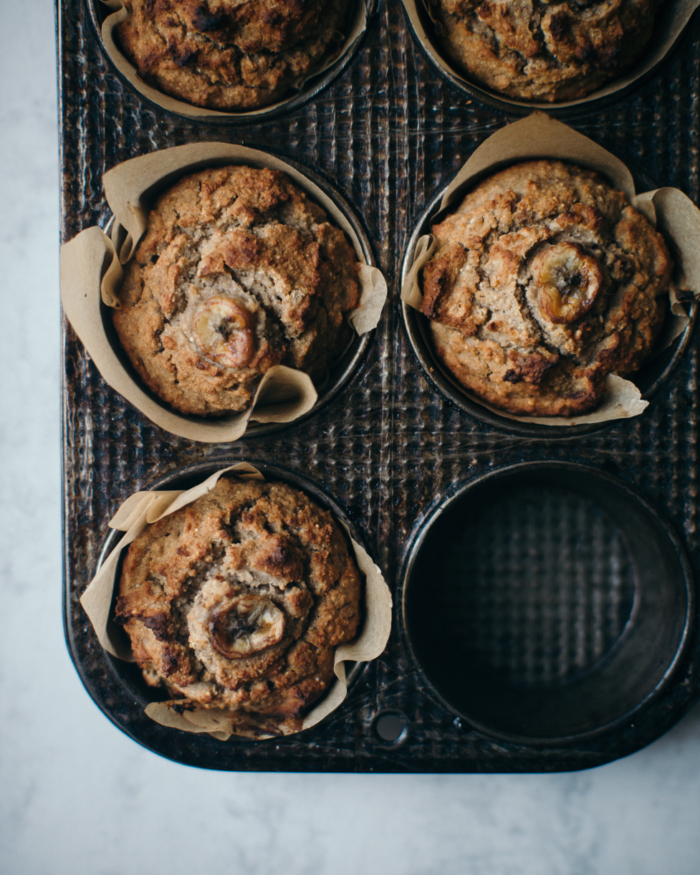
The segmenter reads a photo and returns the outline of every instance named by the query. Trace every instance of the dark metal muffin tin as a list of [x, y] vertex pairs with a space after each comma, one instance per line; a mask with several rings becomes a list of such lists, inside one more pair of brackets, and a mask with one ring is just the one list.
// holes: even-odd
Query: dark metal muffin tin
[[[698, 437], [698, 353], [696, 332], [645, 414], [590, 434], [546, 439], [498, 430], [465, 414], [427, 382], [402, 329], [398, 292], [400, 257], [428, 199], [447, 182], [481, 142], [510, 118], [463, 95], [427, 65], [408, 31], [399, 0], [383, 2], [362, 50], [343, 75], [304, 106], [244, 127], [196, 123], [159, 110], [124, 84], [104, 61], [87, 4], [59, 0], [63, 240], [108, 218], [101, 182], [105, 170], [135, 155], [188, 142], [222, 139], [276, 152], [320, 173], [341, 191], [362, 217], [393, 289], [384, 316], [367, 351], [365, 365], [336, 397], [303, 422], [270, 435], [253, 435], [232, 446], [198, 444], [161, 432], [105, 385], [69, 327], [64, 324], [65, 623], [69, 649], [88, 692], [116, 724], [150, 749], [181, 762], [216, 769], [391, 772], [550, 771], [590, 767], [633, 752], [669, 729], [700, 696], [700, 657], [696, 602], [673, 610], [685, 645], [665, 648], [667, 668], [611, 721], [603, 719], [595, 731], [571, 732], [564, 726], [542, 736], [489, 720], [452, 698], [414, 659], [403, 614], [402, 569], [433, 508], [492, 470], [523, 463], [567, 463], [592, 467], [638, 498], [671, 541], [668, 569], [684, 567], [683, 553], [696, 580], [700, 569], [700, 536], [697, 525]], [[386, 652], [362, 671], [343, 706], [310, 731], [277, 741], [223, 743], [207, 736], [192, 739], [149, 721], [133, 691], [121, 681], [97, 641], [78, 600], [95, 569], [112, 514], [126, 496], [190, 465], [217, 463], [223, 459], [277, 463], [322, 485], [356, 525], [394, 592], [394, 627]], [[571, 488], [538, 503], [536, 487], [522, 504], [532, 512], [493, 532], [502, 562], [492, 591], [480, 587], [473, 603], [489, 621], [480, 625], [479, 649], [496, 669], [507, 652], [510, 686], [552, 687], [606, 667], [628, 625], [641, 584], [626, 557], [635, 551], [617, 525], [603, 524], [616, 514], [602, 495], [588, 497]], [[696, 14], [676, 52], [646, 84], [607, 108], [573, 114], [569, 123], [627, 162], [641, 167], [661, 185], [676, 186], [697, 200], [699, 187], [700, 21]], [[534, 574], [559, 554], [550, 521], [563, 507], [579, 525], [557, 523], [562, 562], [570, 562], [573, 598], [555, 645], [526, 647], [529, 634], [552, 606], [547, 577]], [[585, 585], [588, 562], [613, 570]], [[532, 596], [519, 603], [513, 597], [517, 585]]]

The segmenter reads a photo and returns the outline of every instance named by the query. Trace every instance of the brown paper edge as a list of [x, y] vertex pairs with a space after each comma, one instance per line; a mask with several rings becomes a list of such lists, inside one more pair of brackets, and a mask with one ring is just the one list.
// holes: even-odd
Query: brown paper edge
[[[419, 15], [417, 3], [424, 0], [401, 0], [418, 40], [422, 43], [436, 63], [449, 74], [477, 92], [481, 92], [488, 97], [493, 97], [505, 103], [525, 109], [540, 109], [544, 111], [584, 106], [594, 101], [611, 96], [627, 88], [658, 65], [671, 50], [695, 11], [700, 5], [700, 0], [677, 0], [677, 7], [662, 21], [663, 27], [659, 38], [651, 37], [652, 49], [646, 60], [635, 65], [629, 73], [604, 87], [579, 100], [551, 103], [523, 101], [495, 91], [475, 80], [471, 80], [451, 64], [443, 57], [441, 48], [426, 31]], [[426, 3], [426, 14], [432, 17]]]
[[199, 442], [232, 442], [243, 436], [251, 419], [260, 422], [290, 422], [309, 412], [316, 404], [318, 394], [309, 376], [300, 371], [281, 365], [271, 368], [261, 380], [252, 404], [246, 411], [210, 421], [176, 413], [147, 393], [125, 368], [108, 337], [100, 304], [111, 307], [118, 305], [118, 290], [123, 274], [121, 266], [129, 260], [146, 228], [149, 196], [155, 186], [168, 184], [184, 173], [214, 164], [241, 163], [281, 170], [319, 203], [349, 238], [359, 260], [360, 304], [346, 318], [359, 335], [371, 331], [378, 323], [387, 297], [387, 285], [381, 270], [366, 263], [359, 238], [345, 216], [325, 192], [299, 171], [272, 155], [242, 146], [215, 142], [188, 145], [162, 150], [124, 162], [106, 173], [104, 179], [106, 199], [115, 217], [110, 238], [97, 227], [88, 228], [61, 247], [61, 297], [66, 316], [106, 382], [155, 424], [171, 433]]
[[136, 69], [121, 52], [116, 43], [113, 31], [117, 24], [126, 19], [128, 13], [120, 0], [92, 0], [92, 2], [101, 3], [114, 11], [104, 19], [101, 30], [102, 41], [106, 52], [116, 67], [135, 89], [148, 99], [165, 110], [203, 122], [215, 122], [232, 118], [250, 119], [252, 123], [260, 117], [282, 107], [291, 99], [304, 89], [306, 82], [326, 72], [351, 51], [354, 45], [367, 28], [367, 12], [365, 2], [359, 0], [355, 19], [342, 47], [324, 66], [301, 79], [292, 87], [290, 95], [282, 100], [259, 109], [239, 112], [231, 111], [227, 112], [198, 107], [168, 95], [147, 84], [139, 75]]
[[[79, 600], [94, 629], [100, 645], [110, 654], [125, 661], [133, 661], [131, 649], [116, 632], [109, 618], [116, 584], [116, 572], [121, 553], [148, 525], [184, 507], [212, 490], [223, 474], [233, 471], [240, 480], [265, 479], [260, 471], [248, 463], [238, 463], [215, 472], [199, 484], [188, 490], [149, 491], [135, 493], [125, 500], [109, 522], [109, 527], [125, 531], [124, 536], [106, 559]], [[338, 520], [346, 533], [352, 546], [358, 566], [365, 576], [365, 618], [362, 631], [356, 641], [337, 647], [334, 654], [335, 682], [321, 702], [312, 709], [294, 731], [310, 728], [327, 716], [343, 702], [347, 694], [345, 661], [372, 661], [384, 651], [391, 631], [392, 615], [392, 596], [381, 572], [364, 548], [353, 539], [344, 523]], [[178, 713], [169, 703], [155, 702], [148, 705], [145, 712], [150, 718], [161, 724], [189, 732], [207, 732], [222, 740], [234, 735], [238, 714], [220, 709], [207, 709], [198, 707]], [[257, 738], [273, 737], [265, 734], [255, 734]], [[174, 702], [175, 708], [182, 708], [182, 703]]]
[[[573, 162], [596, 170], [606, 176], [615, 187], [624, 191], [632, 205], [645, 214], [674, 243], [674, 256], [680, 259], [680, 275], [675, 281], [700, 296], [700, 252], [695, 242], [700, 240], [700, 211], [690, 199], [677, 189], [665, 188], [636, 195], [632, 175], [623, 162], [585, 136], [538, 110], [525, 118], [499, 129], [477, 148], [445, 191], [436, 215], [459, 200], [465, 189], [488, 171], [494, 172], [502, 166], [533, 158], [550, 158]], [[506, 419], [549, 426], [572, 426], [598, 423], [640, 415], [649, 406], [634, 383], [612, 374], [606, 378], [603, 401], [592, 413], [572, 418], [516, 416], [491, 406], [455, 382], [461, 392], [476, 403]], [[401, 290], [401, 301], [418, 310], [422, 300], [419, 276], [421, 269], [434, 252], [435, 246], [431, 235], [425, 235], [416, 242], [414, 260]], [[671, 317], [656, 350], [660, 352], [685, 330], [688, 320], [672, 286], [669, 291]]]

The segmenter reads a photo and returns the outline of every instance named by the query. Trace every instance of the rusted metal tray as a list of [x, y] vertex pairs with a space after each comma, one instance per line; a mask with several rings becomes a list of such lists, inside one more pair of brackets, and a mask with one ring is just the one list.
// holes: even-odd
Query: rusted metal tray
[[[514, 118], [466, 97], [428, 65], [409, 32], [400, 0], [382, 0], [361, 50], [340, 77], [305, 104], [267, 121], [242, 126], [194, 123], [156, 108], [124, 84], [104, 57], [87, 1], [58, 0], [63, 241], [109, 218], [102, 190], [102, 173], [123, 160], [164, 147], [205, 140], [238, 142], [291, 158], [322, 175], [343, 194], [362, 218], [392, 289], [383, 318], [347, 388], [304, 422], [270, 434], [254, 435], [233, 446], [197, 444], [169, 435], [152, 425], [105, 385], [70, 328], [64, 323], [63, 426], [64, 518], [64, 618], [68, 648], [86, 689], [110, 720], [142, 745], [177, 762], [222, 770], [442, 772], [551, 771], [585, 768], [629, 754], [668, 730], [700, 695], [700, 653], [696, 604], [691, 597], [683, 652], [649, 700], [599, 731], [563, 740], [526, 743], [473, 727], [424, 676], [409, 644], [402, 606], [402, 578], [423, 522], [466, 483], [495, 469], [522, 462], [558, 461], [588, 465], [623, 482], [674, 532], [678, 549], [689, 558], [688, 578], [700, 579], [700, 536], [697, 525], [698, 435], [698, 343], [696, 330], [680, 363], [642, 417], [615, 423], [593, 434], [544, 440], [505, 432], [478, 421], [445, 399], [423, 375], [403, 331], [397, 284], [402, 252], [426, 204], [488, 135]], [[358, 675], [346, 702], [327, 721], [300, 735], [267, 742], [219, 741], [163, 728], [145, 717], [140, 703], [100, 648], [77, 600], [93, 573], [108, 534], [107, 521], [125, 497], [189, 466], [225, 458], [267, 461], [304, 474], [334, 498], [358, 528], [394, 592], [395, 624], [387, 651]], [[659, 183], [680, 188], [697, 202], [700, 191], [700, 18], [697, 14], [671, 57], [637, 90], [604, 109], [573, 114], [568, 122]], [[519, 552], [511, 550], [505, 590], [486, 604], [493, 632], [522, 663], [511, 667], [523, 683], [546, 683], [546, 671], [538, 671], [536, 636], [522, 631], [536, 629], [560, 594], [541, 588], [530, 599], [514, 598], [521, 581], [509, 573], [557, 560], [545, 506]], [[578, 667], [584, 674], [603, 653], [611, 622], [585, 602], [562, 614], [562, 641], [579, 636]], [[617, 541], [601, 537], [585, 547], [604, 560]], [[627, 570], [609, 583], [634, 588], [634, 571]], [[576, 545], [576, 515], [561, 537]], [[617, 601], [634, 617], [634, 596]]]

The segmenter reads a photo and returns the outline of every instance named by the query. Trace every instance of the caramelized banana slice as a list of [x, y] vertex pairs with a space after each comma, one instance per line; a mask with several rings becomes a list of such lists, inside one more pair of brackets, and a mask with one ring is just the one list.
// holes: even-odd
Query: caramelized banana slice
[[209, 628], [211, 643], [215, 650], [228, 659], [239, 659], [264, 650], [279, 642], [284, 634], [285, 620], [282, 611], [266, 598], [252, 595], [242, 595], [227, 600], [213, 609], [209, 616]]
[[246, 366], [252, 358], [255, 347], [255, 337], [252, 329], [253, 315], [243, 306], [229, 297], [216, 296], [209, 299], [195, 312], [192, 323], [196, 342], [203, 355], [224, 366], [233, 368]]
[[563, 242], [543, 248], [533, 260], [532, 269], [535, 280], [539, 287], [538, 294], [538, 303], [543, 316], [554, 324], [564, 324], [572, 322], [582, 316], [591, 308], [600, 289], [602, 281], [602, 272], [597, 260], [586, 253], [581, 246], [575, 243]]

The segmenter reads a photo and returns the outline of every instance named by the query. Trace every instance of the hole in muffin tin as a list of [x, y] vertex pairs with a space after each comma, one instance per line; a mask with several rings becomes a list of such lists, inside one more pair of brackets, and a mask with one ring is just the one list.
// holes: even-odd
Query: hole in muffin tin
[[[268, 481], [279, 480], [304, 492], [323, 509], [330, 511], [335, 518], [346, 525], [352, 539], [365, 548], [365, 542], [357, 527], [335, 500], [310, 480], [289, 469], [270, 463], [244, 458], [223, 458], [186, 467], [172, 472], [142, 487], [142, 490], [186, 490], [196, 486], [216, 471], [235, 464], [246, 462], [256, 467]], [[105, 653], [105, 657], [113, 673], [143, 709], [151, 702], [170, 700], [170, 696], [164, 688], [148, 686], [138, 666], [133, 662], [127, 662]], [[99, 554], [95, 569], [95, 575], [124, 535], [122, 531], [110, 530]], [[368, 663], [346, 661], [346, 681], [348, 692], [356, 684]], [[116, 579], [119, 580], [126, 551], [122, 551], [116, 573]], [[121, 627], [114, 627], [113, 634], [124, 635], [124, 642], [128, 644], [128, 638]], [[118, 587], [115, 586], [110, 615], [114, 615]], [[226, 743], [237, 742], [248, 742], [252, 740], [232, 736]], [[280, 743], [280, 738], [260, 740]]]
[[[341, 355], [331, 365], [323, 382], [316, 386], [318, 397], [315, 405], [309, 412], [291, 422], [281, 423], [259, 423], [252, 418], [245, 433], [238, 441], [271, 435], [305, 422], [339, 395], [359, 373], [366, 358], [366, 353], [374, 335], [374, 330], [360, 336], [348, 326], [350, 335]], [[295, 160], [285, 156], [283, 160], [322, 189], [348, 222], [358, 239], [361, 255], [367, 265], [377, 266], [371, 242], [362, 221], [350, 204], [325, 177]], [[146, 386], [129, 359], [121, 344], [108, 312], [110, 308], [103, 303], [101, 309], [106, 334], [115, 354], [124, 368], [141, 390], [166, 410], [195, 421], [209, 422], [213, 421], [180, 413], [161, 399]], [[165, 177], [149, 189], [143, 200], [148, 210], [161, 194], [187, 174], [209, 167], [230, 165], [232, 161], [220, 160], [209, 160]], [[107, 211], [100, 225], [109, 237], [114, 221], [113, 215]], [[248, 159], [246, 163], [260, 168], [265, 167], [265, 151], [256, 150], [260, 156], [258, 160]], [[304, 188], [297, 180], [293, 180], [295, 185]], [[315, 203], [313, 196], [307, 192], [311, 200]], [[353, 249], [352, 240], [347, 239]]]
[[[298, 110], [332, 84], [352, 63], [364, 45], [377, 13], [378, 0], [357, 0], [366, 6], [366, 26], [364, 31], [353, 44], [346, 49], [328, 68], [310, 76], [304, 84], [301, 90], [290, 89], [288, 97], [280, 100], [276, 105], [251, 111], [222, 111], [225, 115], [206, 117], [206, 124], [247, 125], [266, 122], [288, 113]], [[133, 91], [135, 87], [115, 65], [107, 52], [102, 39], [102, 25], [106, 17], [113, 12], [99, 0], [88, 0], [89, 16], [104, 58], [111, 72], [118, 77], [127, 90]], [[168, 111], [139, 90], [139, 97], [158, 110], [196, 123], [201, 120], [186, 113], [184, 105], [182, 112]], [[186, 106], [188, 102], [180, 101]]]
[[[459, 409], [474, 418], [499, 430], [523, 436], [550, 439], [573, 438], [601, 431], [621, 421], [615, 419], [593, 424], [552, 426], [512, 419], [486, 407], [482, 401], [459, 383], [435, 355], [430, 329], [430, 319], [401, 300], [402, 321], [410, 345], [429, 383]], [[644, 400], [649, 401], [666, 383], [681, 361], [690, 341], [697, 316], [698, 304], [693, 300], [687, 307], [689, 321], [684, 331], [665, 350], [650, 356], [640, 369], [626, 378], [638, 387]], [[438, 214], [439, 205], [449, 181], [432, 198], [418, 219], [404, 251], [401, 269], [401, 288], [404, 283], [413, 263], [415, 248], [421, 236], [428, 234], [437, 220], [455, 209], [458, 204], [454, 204]], [[637, 192], [650, 191], [659, 188], [646, 174], [636, 168], [631, 168]], [[476, 187], [481, 180], [517, 162], [509, 162], [501, 166], [496, 164], [474, 180], [464, 194]], [[667, 241], [673, 254], [672, 241]]]
[[373, 725], [374, 732], [381, 742], [388, 745], [397, 745], [404, 741], [407, 735], [408, 729], [408, 721], [405, 715], [397, 711], [386, 711], [377, 715], [374, 720]]
[[680, 542], [649, 505], [623, 482], [586, 466], [563, 462], [528, 462], [493, 471], [465, 484], [439, 503], [424, 521], [409, 548], [404, 566], [403, 620], [410, 647], [423, 674], [444, 702], [470, 725], [490, 734], [527, 744], [560, 744], [608, 729], [628, 719], [666, 685], [688, 639], [694, 600], [691, 572]]

